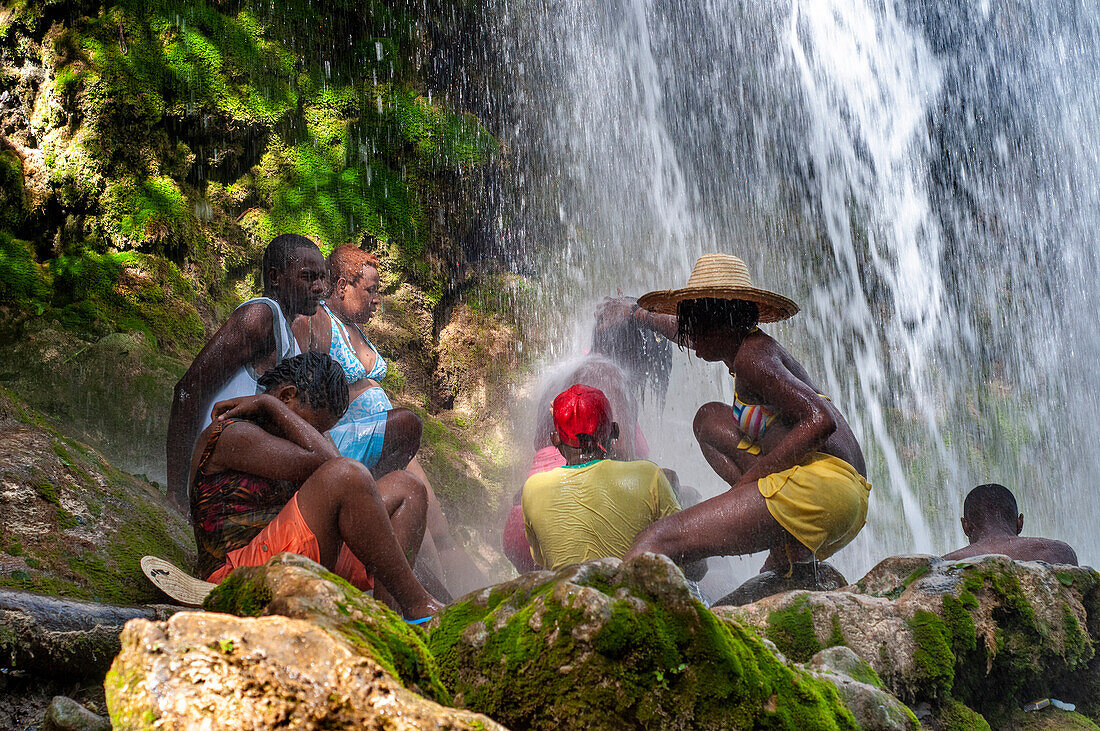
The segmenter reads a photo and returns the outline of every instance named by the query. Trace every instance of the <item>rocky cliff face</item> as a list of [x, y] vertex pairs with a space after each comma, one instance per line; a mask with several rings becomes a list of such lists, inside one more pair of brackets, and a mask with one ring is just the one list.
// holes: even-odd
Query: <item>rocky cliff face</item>
[[439, 74], [441, 57], [478, 26], [478, 12], [464, 5], [370, 1], [258, 3], [27, 0], [0, 7], [0, 383], [124, 469], [163, 481], [163, 447], [172, 387], [207, 337], [242, 299], [257, 293], [260, 252], [273, 235], [291, 231], [309, 236], [325, 250], [347, 242], [368, 246], [383, 260], [384, 312], [369, 330], [392, 366], [385, 386], [397, 404], [413, 408], [426, 419], [424, 463], [446, 508], [482, 518], [505, 488], [507, 419], [486, 417], [505, 408], [507, 385], [523, 362], [511, 311], [523, 288], [489, 256], [486, 186], [499, 157], [497, 140], [464, 106], [469, 98], [458, 79]]

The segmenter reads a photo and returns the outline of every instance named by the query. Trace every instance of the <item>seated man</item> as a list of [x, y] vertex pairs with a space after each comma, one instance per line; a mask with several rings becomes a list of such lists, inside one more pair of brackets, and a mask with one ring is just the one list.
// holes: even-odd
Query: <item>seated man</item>
[[[601, 390], [576, 383], [553, 400], [552, 413], [555, 430], [549, 437], [565, 459], [566, 465], [530, 476], [524, 485], [522, 499], [525, 529], [535, 562], [552, 570], [573, 563], [604, 557], [622, 557], [630, 547], [637, 533], [650, 524], [681, 509], [664, 472], [655, 464], [646, 460], [618, 461], [607, 457], [608, 445], [619, 436], [618, 425], [612, 421], [610, 403]], [[685, 568], [690, 578], [699, 578], [706, 569], [705, 561]]]
[[1078, 560], [1075, 551], [1064, 542], [1044, 538], [1019, 536], [1023, 525], [1023, 515], [1018, 513], [1017, 503], [1012, 493], [1001, 484], [983, 484], [973, 489], [965, 498], [961, 522], [963, 530], [970, 542], [969, 546], [947, 554], [943, 558], [953, 560], [988, 554], [1001, 554], [1018, 561], [1041, 561], [1052, 564], [1065, 564], [1078, 565]]
[[210, 423], [212, 405], [218, 401], [259, 393], [257, 382], [259, 375], [283, 360], [301, 352], [289, 326], [297, 315], [313, 315], [317, 308], [326, 278], [325, 261], [316, 245], [304, 236], [283, 233], [265, 248], [262, 265], [263, 296], [242, 303], [201, 350], [176, 386], [169, 421], [166, 446], [168, 499], [181, 513], [187, 510], [188, 465], [198, 433]]
[[200, 435], [192, 458], [190, 503], [198, 554], [198, 575], [217, 584], [237, 567], [261, 565], [279, 552], [294, 552], [318, 562], [362, 589], [373, 587], [373, 573], [383, 586], [375, 586], [376, 596], [417, 620], [442, 608], [416, 579], [411, 568], [425, 531], [427, 504], [426, 487], [406, 472], [394, 471], [376, 482], [362, 462], [340, 456], [334, 444], [321, 433], [333, 426], [348, 406], [348, 392], [340, 365], [324, 354], [310, 353], [289, 358], [264, 372], [257, 382], [264, 393], [220, 401], [213, 407], [213, 421]]

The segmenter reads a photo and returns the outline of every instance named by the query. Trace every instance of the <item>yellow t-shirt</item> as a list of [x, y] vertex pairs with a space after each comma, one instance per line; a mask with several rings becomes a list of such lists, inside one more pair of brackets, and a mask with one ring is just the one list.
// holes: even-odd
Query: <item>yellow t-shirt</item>
[[534, 561], [551, 570], [567, 564], [605, 557], [622, 557], [631, 546], [637, 533], [658, 519], [673, 514], [681, 509], [665, 475], [657, 465], [645, 460], [627, 462], [606, 459], [575, 466], [560, 467], [531, 476], [524, 485], [522, 499], [526, 535], [531, 545]]

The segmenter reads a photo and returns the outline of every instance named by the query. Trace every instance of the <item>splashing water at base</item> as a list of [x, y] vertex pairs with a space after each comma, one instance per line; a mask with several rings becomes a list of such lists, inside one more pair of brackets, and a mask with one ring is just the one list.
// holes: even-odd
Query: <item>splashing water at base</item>
[[[698, 254], [720, 250], [744, 257], [758, 284], [795, 298], [804, 310], [790, 322], [765, 328], [798, 357], [850, 421], [864, 449], [873, 487], [868, 527], [832, 561], [852, 578], [889, 553], [946, 551], [966, 542], [957, 524], [963, 495], [978, 482], [1001, 481], [1015, 491], [1027, 520], [1024, 532], [1068, 540], [1086, 563], [1100, 558], [1100, 544], [1088, 524], [1099, 505], [1088, 478], [1100, 469], [1100, 439], [1090, 417], [1100, 405], [1097, 251], [1090, 234], [1099, 219], [1099, 23], [1082, 2], [932, 3], [820, 0], [766, 4], [637, 0], [620, 3], [567, 1], [525, 4], [501, 14], [499, 61], [513, 83], [504, 136], [515, 158], [509, 183], [515, 196], [500, 237], [511, 242], [521, 265], [535, 268], [539, 292], [529, 315], [533, 331], [548, 333], [547, 365], [584, 350], [594, 304], [603, 296], [683, 285]], [[643, 422], [658, 461], [709, 496], [724, 489], [695, 446], [690, 423], [699, 404], [732, 398], [732, 382], [724, 368], [678, 357], [665, 409], [647, 408]], [[727, 585], [758, 570], [757, 559], [717, 561]]]

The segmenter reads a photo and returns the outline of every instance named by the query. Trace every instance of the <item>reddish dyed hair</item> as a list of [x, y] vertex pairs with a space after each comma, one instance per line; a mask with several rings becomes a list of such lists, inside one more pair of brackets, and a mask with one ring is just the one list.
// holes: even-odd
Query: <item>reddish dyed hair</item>
[[352, 244], [346, 244], [335, 247], [328, 256], [327, 263], [330, 285], [334, 285], [337, 280], [342, 277], [352, 284], [356, 283], [362, 275], [362, 269], [365, 264], [380, 269], [379, 260], [372, 254], [367, 252]]

